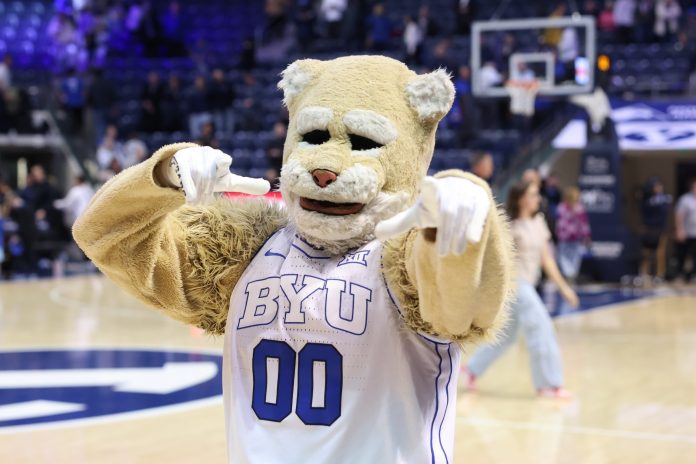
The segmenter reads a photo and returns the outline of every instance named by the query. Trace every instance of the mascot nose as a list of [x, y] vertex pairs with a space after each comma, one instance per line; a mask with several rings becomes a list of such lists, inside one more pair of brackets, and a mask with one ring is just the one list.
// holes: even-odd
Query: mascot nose
[[312, 176], [315, 184], [322, 188], [326, 187], [335, 181], [336, 181], [337, 177], [336, 173], [326, 170], [320, 169], [312, 171]]

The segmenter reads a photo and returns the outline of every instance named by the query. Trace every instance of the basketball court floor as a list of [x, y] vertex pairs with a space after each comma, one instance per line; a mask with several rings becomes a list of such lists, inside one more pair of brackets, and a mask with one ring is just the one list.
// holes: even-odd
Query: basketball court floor
[[[223, 339], [209, 337], [144, 307], [100, 276], [26, 282], [0, 283], [0, 463], [16, 464], [147, 463], [225, 463], [225, 441], [219, 370]], [[690, 463], [696, 461], [696, 289], [684, 287], [637, 293], [594, 288], [581, 294], [584, 306], [593, 310], [569, 313], [555, 319], [564, 358], [567, 386], [577, 397], [571, 401], [543, 400], [534, 396], [522, 341], [481, 379], [479, 393], [469, 393], [460, 388], [457, 410], [455, 462], [470, 464], [499, 463], [531, 464], [558, 463]]]

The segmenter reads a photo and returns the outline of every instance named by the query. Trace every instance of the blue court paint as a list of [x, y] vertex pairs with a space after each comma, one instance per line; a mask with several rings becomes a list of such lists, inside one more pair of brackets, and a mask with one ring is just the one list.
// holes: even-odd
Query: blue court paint
[[544, 301], [551, 310], [551, 315], [554, 317], [564, 316], [582, 311], [587, 311], [646, 298], [653, 297], [659, 295], [656, 291], [649, 289], [610, 288], [594, 291], [588, 291], [578, 290], [577, 292], [580, 302], [580, 306], [574, 309], [569, 308], [558, 292], [554, 292], [551, 298], [544, 298]]
[[181, 352], [115, 349], [93, 350], [0, 351], [0, 428], [62, 422], [136, 412], [188, 403], [218, 397], [222, 394], [222, 355]]

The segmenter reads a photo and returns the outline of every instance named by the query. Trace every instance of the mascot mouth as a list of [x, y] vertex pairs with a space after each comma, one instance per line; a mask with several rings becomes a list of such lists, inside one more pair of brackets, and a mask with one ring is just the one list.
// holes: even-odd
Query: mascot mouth
[[361, 203], [337, 203], [326, 201], [316, 200], [305, 197], [301, 197], [299, 202], [301, 207], [305, 210], [312, 211], [328, 215], [332, 215], [341, 216], [359, 213], [364, 208], [365, 204]]

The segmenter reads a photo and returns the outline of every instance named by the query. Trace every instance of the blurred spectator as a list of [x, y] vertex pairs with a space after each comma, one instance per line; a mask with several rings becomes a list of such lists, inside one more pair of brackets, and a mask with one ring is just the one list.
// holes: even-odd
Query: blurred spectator
[[563, 201], [557, 208], [556, 221], [556, 236], [558, 241], [557, 256], [560, 270], [566, 278], [572, 282], [577, 278], [582, 260], [590, 241], [590, 230], [588, 218], [580, 199], [580, 193], [578, 187], [569, 187], [564, 190]]
[[[690, 278], [696, 275], [696, 179], [692, 179], [689, 183], [689, 190], [679, 198], [676, 208], [675, 215], [676, 236], [677, 244], [677, 271], [678, 277], [684, 277], [688, 282]], [[688, 257], [691, 259], [691, 270], [687, 273], [686, 266]]]
[[9, 89], [12, 85], [12, 78], [11, 69], [13, 61], [12, 55], [8, 53], [4, 55], [2, 62], [0, 62], [0, 92], [4, 91], [5, 89]]
[[63, 107], [68, 115], [69, 121], [69, 127], [72, 132], [79, 132], [83, 129], [84, 111], [86, 93], [83, 79], [77, 73], [75, 69], [70, 69], [61, 84], [61, 99]]
[[604, 5], [598, 16], [597, 26], [600, 31], [609, 32], [614, 31], [615, 27], [614, 14], [614, 10], [613, 12], [614, 5], [611, 0], [607, 0]]
[[663, 185], [658, 179], [654, 178], [648, 181], [643, 190], [643, 195], [641, 203], [641, 216], [643, 229], [641, 238], [642, 258], [640, 273], [644, 278], [650, 275], [664, 280], [666, 271], [666, 261], [667, 231], [670, 210], [673, 202], [672, 196], [665, 193]]
[[286, 126], [284, 122], [280, 121], [274, 124], [273, 129], [273, 136], [268, 145], [266, 151], [266, 156], [268, 163], [267, 181], [275, 182], [279, 176], [282, 164], [283, 150], [287, 132]]
[[242, 46], [242, 51], [240, 57], [240, 68], [244, 71], [249, 71], [253, 70], [256, 66], [256, 59], [255, 44], [252, 38], [248, 38], [243, 41]]
[[160, 81], [159, 74], [155, 71], [150, 71], [147, 76], [147, 81], [141, 94], [141, 105], [142, 109], [141, 122], [141, 126], [145, 132], [155, 132], [160, 130], [161, 110], [161, 104], [163, 97], [163, 90]]
[[109, 82], [105, 77], [102, 69], [97, 68], [92, 71], [92, 79], [87, 90], [87, 102], [90, 110], [92, 122], [94, 129], [94, 140], [99, 141], [103, 138], [105, 133], [107, 124], [110, 122], [114, 115], [116, 100], [116, 95], [113, 89], [113, 83]]
[[418, 14], [417, 23], [421, 32], [421, 37], [430, 37], [438, 35], [440, 30], [438, 25], [435, 20], [431, 17], [428, 5], [424, 5], [426, 4], [420, 6]]
[[146, 145], [136, 130], [131, 130], [128, 136], [128, 139], [124, 145], [122, 150], [123, 156], [121, 164], [124, 169], [139, 163], [146, 159], [148, 155], [148, 150]]
[[406, 56], [405, 63], [409, 66], [419, 66], [421, 63], [420, 55], [421, 43], [423, 39], [421, 30], [417, 23], [410, 15], [405, 18], [405, 28], [403, 36], [405, 48], [406, 48]]
[[654, 0], [638, 0], [636, 11], [636, 17], [635, 40], [640, 43], [647, 43], [653, 41], [653, 31], [655, 22], [654, 13], [655, 11]]
[[[555, 48], [557, 47], [561, 37], [561, 29], [557, 28], [548, 28], [544, 30], [544, 42], [550, 47]], [[565, 16], [567, 9], [565, 4], [559, 3], [549, 16], [550, 19], [555, 19], [560, 18]]]
[[82, 174], [75, 177], [75, 184], [69, 190], [65, 197], [54, 201], [54, 207], [63, 212], [63, 220], [66, 227], [70, 229], [76, 220], [86, 208], [94, 194], [94, 190], [86, 181]]
[[236, 118], [235, 128], [239, 131], [259, 131], [263, 129], [263, 123], [259, 112], [256, 106], [255, 99], [248, 97], [242, 101], [242, 106], [238, 111]]
[[494, 173], [494, 161], [492, 155], [487, 152], [475, 152], [471, 158], [471, 165], [470, 170], [473, 174], [490, 183]]
[[181, 13], [181, 7], [178, 1], [171, 1], [168, 6], [165, 12], [160, 18], [161, 32], [167, 56], [174, 57], [186, 56], [185, 37], [185, 28], [183, 16]]
[[475, 135], [478, 122], [476, 106], [472, 93], [470, 77], [470, 68], [466, 65], [459, 66], [457, 77], [454, 82], [456, 99], [456, 103], [459, 107], [460, 112], [462, 119], [462, 123], [459, 129], [459, 137], [461, 145], [465, 145], [467, 141]]
[[299, 6], [299, 7], [295, 17], [295, 23], [296, 31], [295, 35], [301, 51], [307, 51], [315, 38], [314, 27], [315, 29], [316, 15], [312, 3], [313, 2], [305, 2]]
[[[97, 150], [97, 163], [101, 171], [106, 171], [106, 176], [108, 177], [111, 171], [118, 172], [122, 169], [124, 156], [122, 144], [118, 140], [118, 128], [114, 125], [109, 125], [106, 129], [105, 136]], [[116, 162], [119, 168], [114, 169], [115, 165]]]
[[344, 14], [347, 7], [347, 0], [322, 0], [320, 7], [320, 17], [326, 28], [326, 36], [335, 39], [339, 37], [340, 33]]
[[220, 142], [216, 137], [215, 132], [216, 126], [212, 121], [208, 120], [201, 124], [199, 131], [199, 135], [195, 142], [202, 146], [208, 146], [214, 148], [220, 148]]
[[[475, 19], [476, 9], [476, 0], [457, 0], [457, 32], [461, 35], [470, 35], [471, 22]], [[433, 35], [432, 33], [427, 35]]]
[[187, 125], [186, 118], [186, 101], [180, 79], [176, 74], [170, 75], [161, 101], [162, 129], [165, 131], [174, 132], [186, 130]]
[[555, 222], [557, 215], [557, 209], [562, 200], [562, 194], [558, 178], [554, 173], [551, 173], [543, 179], [540, 192], [547, 206], [549, 223], [551, 231], [555, 234]]
[[189, 133], [192, 138], [198, 138], [201, 134], [202, 124], [211, 120], [210, 106], [207, 91], [205, 78], [199, 74], [194, 80], [194, 85], [188, 92], [187, 98], [189, 115], [188, 117]]
[[391, 23], [385, 12], [384, 4], [378, 3], [373, 6], [372, 14], [367, 18], [368, 30], [368, 39], [367, 48], [374, 51], [382, 51], [388, 48], [391, 35]]
[[[209, 60], [211, 59], [210, 50], [207, 43], [203, 38], [198, 38], [189, 51], [190, 57], [195, 64], [196, 71], [200, 73], [207, 73], [209, 70]], [[242, 62], [244, 57], [246, 41], [242, 44]]]
[[29, 133], [34, 131], [33, 123], [31, 113], [31, 104], [28, 92], [24, 89], [15, 87], [11, 87], [0, 93], [0, 118], [4, 116], [3, 121], [0, 121], [0, 131], [8, 131], [13, 130], [19, 133]]
[[235, 97], [235, 91], [231, 84], [226, 80], [224, 72], [220, 69], [215, 69], [212, 74], [212, 78], [208, 90], [209, 103], [213, 120], [217, 129], [226, 134], [234, 132], [234, 115], [233, 108]]
[[657, 0], [655, 7], [655, 16], [654, 31], [657, 38], [662, 42], [670, 42], [674, 40], [679, 27], [679, 22], [681, 18], [682, 12], [680, 5], [676, 0]]
[[594, 0], [586, 0], [583, 2], [582, 11], [581, 9], [583, 15], [594, 16], [592, 17], [598, 18], [601, 10], [600, 5], [601, 4]]
[[575, 81], [575, 60], [579, 54], [579, 40], [575, 27], [568, 27], [563, 29], [560, 40], [558, 44], [558, 58], [563, 68], [564, 72], [562, 80], [567, 81]]
[[288, 21], [287, 11], [289, 7], [289, 2], [285, 0], [265, 0], [264, 10], [266, 22], [263, 32], [262, 42], [267, 43], [284, 39], [286, 36]]
[[635, 24], [635, 18], [636, 4], [635, 0], [615, 0], [613, 12], [613, 16], [617, 31], [617, 38], [620, 43], [627, 44], [631, 42], [632, 38], [632, 31]]
[[[483, 97], [478, 100], [478, 104], [481, 115], [480, 119], [482, 128], [487, 129], [498, 127], [500, 124], [500, 112], [497, 100]], [[479, 73], [479, 87], [483, 90], [496, 86], [502, 83], [503, 77], [496, 68], [493, 62], [489, 61], [484, 63]]]

